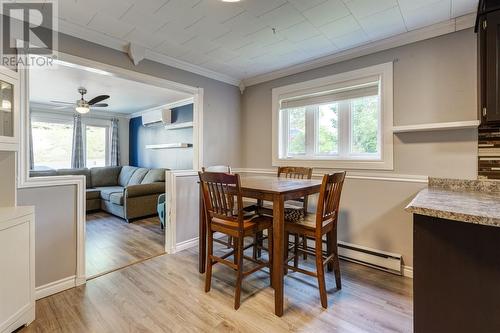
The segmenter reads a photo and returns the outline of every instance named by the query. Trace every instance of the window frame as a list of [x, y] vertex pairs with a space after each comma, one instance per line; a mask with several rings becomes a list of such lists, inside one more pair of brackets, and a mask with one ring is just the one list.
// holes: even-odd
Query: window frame
[[[87, 126], [100, 127], [106, 128], [106, 166], [110, 166], [111, 158], [111, 120], [104, 119], [98, 118], [92, 118], [82, 117], [82, 133], [84, 156], [85, 164], [87, 164], [87, 147], [86, 130]], [[66, 115], [59, 113], [46, 112], [37, 110], [31, 112], [31, 121], [35, 121], [42, 122], [64, 124], [70, 124], [72, 127], [74, 123], [73, 114]]]
[[104, 128], [106, 132], [105, 137], [105, 166], [110, 166], [111, 156], [111, 124], [104, 124], [101, 122], [96, 122], [91, 119], [86, 119], [85, 123], [82, 118], [82, 128], [83, 126], [82, 132], [83, 142], [84, 148], [83, 146], [84, 153], [85, 165], [88, 169], [87, 161], [88, 163], [87, 156], [87, 127], [91, 127]]
[[[328, 169], [356, 169], [379, 170], [393, 170], [393, 63], [390, 62], [364, 68], [285, 86], [272, 89], [272, 166], [305, 166]], [[280, 102], [284, 97], [297, 96], [325, 91], [327, 86], [338, 85], [348, 86], [369, 76], [378, 76], [380, 80], [380, 116], [379, 129], [380, 159], [358, 159], [353, 155], [347, 159], [342, 153], [340, 144], [338, 148], [338, 158], [330, 155], [302, 156], [286, 157], [286, 146], [288, 129], [281, 126], [283, 121], [280, 110]], [[352, 126], [351, 121], [341, 121], [342, 114], [339, 102], [339, 126]], [[347, 147], [351, 150], [351, 127], [341, 131], [349, 137]], [[306, 146], [308, 130], [306, 127]], [[315, 120], [314, 125], [318, 126]], [[341, 132], [339, 128], [339, 136]]]

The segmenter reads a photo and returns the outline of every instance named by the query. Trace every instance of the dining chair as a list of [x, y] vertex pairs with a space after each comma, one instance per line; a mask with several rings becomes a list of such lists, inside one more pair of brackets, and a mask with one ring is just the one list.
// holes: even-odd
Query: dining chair
[[[226, 173], [230, 174], [231, 172], [231, 167], [226, 165], [213, 165], [215, 166], [203, 167], [202, 168], [202, 172], [215, 172]], [[227, 236], [227, 241], [217, 238], [214, 239], [214, 242], [227, 246], [227, 248], [231, 248], [233, 245], [233, 240], [231, 236]]]
[[[308, 205], [308, 196], [305, 197], [285, 202], [285, 219], [292, 220], [299, 220], [307, 215]], [[279, 167], [277, 171], [277, 178], [300, 179], [312, 179], [313, 168], [303, 167], [296, 167], [286, 166], [284, 167]], [[262, 247], [263, 240], [267, 238], [260, 234], [258, 234], [255, 243], [259, 245], [254, 247], [254, 257], [260, 256], [260, 247]], [[262, 202], [258, 202], [258, 207], [254, 208], [262, 213], [272, 215], [272, 205], [263, 205]], [[305, 247], [307, 243], [306, 236], [303, 236], [303, 243]], [[303, 251], [303, 256], [304, 260], [307, 259], [307, 253]], [[285, 246], [288, 248], [289, 244], [285, 242]], [[248, 207], [247, 210], [251, 210]]]
[[[256, 233], [266, 230], [272, 235], [272, 218], [268, 216], [256, 215], [246, 219], [243, 209], [243, 201], [240, 183], [240, 178], [238, 174], [234, 174], [206, 172], [199, 172], [204, 202], [207, 212], [207, 231], [208, 237], [205, 291], [209, 293], [211, 286], [212, 266], [216, 264], [221, 263], [235, 270], [237, 275], [234, 308], [238, 309], [240, 305], [241, 288], [243, 279], [253, 273], [267, 266], [272, 274], [272, 237], [270, 238], [268, 247], [269, 255], [268, 261], [257, 260], [244, 255], [244, 237], [255, 237]], [[215, 231], [230, 236], [235, 240], [233, 250], [221, 256], [215, 256], [213, 245]], [[243, 259], [253, 262], [258, 265], [244, 272]], [[233, 261], [225, 260], [232, 255], [234, 256]]]
[[[337, 242], [337, 224], [341, 194], [346, 172], [342, 172], [329, 175], [324, 175], [321, 186], [319, 196], [316, 214], [307, 216], [303, 220], [297, 221], [285, 221], [285, 237], [289, 237], [290, 233], [295, 235], [295, 240], [292, 257], [288, 257], [288, 251], [286, 252], [285, 267], [291, 270], [311, 276], [317, 277], [318, 281], [321, 302], [322, 308], [327, 308], [327, 296], [325, 282], [325, 265], [328, 265], [328, 270], [334, 270], [337, 289], [341, 289], [341, 280]], [[304, 252], [315, 256], [316, 272], [312, 272], [299, 267], [299, 252]], [[299, 236], [303, 236], [302, 238], [303, 242], [307, 242], [307, 238], [314, 239], [315, 244], [314, 250], [310, 250], [305, 243], [301, 249], [299, 246]], [[323, 251], [323, 238], [326, 234], [327, 244], [326, 251]], [[292, 259], [294, 263], [293, 266], [288, 264]]]

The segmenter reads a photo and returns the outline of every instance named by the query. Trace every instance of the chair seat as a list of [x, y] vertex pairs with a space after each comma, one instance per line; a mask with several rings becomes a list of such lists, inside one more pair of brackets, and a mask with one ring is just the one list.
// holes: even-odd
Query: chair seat
[[[268, 216], [262, 216], [256, 215], [248, 219], [245, 219], [243, 223], [243, 228], [244, 236], [248, 236], [253, 235], [257, 232], [262, 231], [271, 227], [273, 221], [272, 217]], [[238, 237], [238, 222], [217, 218], [212, 218], [211, 230], [224, 233], [234, 237]]]
[[[297, 221], [285, 220], [285, 230], [291, 233], [296, 233], [303, 234], [307, 235], [314, 234], [316, 227], [316, 214], [307, 214], [305, 217]], [[324, 221], [323, 224], [322, 233], [332, 230], [333, 224], [327, 222], [329, 221]]]

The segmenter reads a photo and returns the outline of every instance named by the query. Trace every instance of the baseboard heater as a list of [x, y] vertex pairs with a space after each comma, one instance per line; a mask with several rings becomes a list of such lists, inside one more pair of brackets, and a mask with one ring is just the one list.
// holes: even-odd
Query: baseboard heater
[[383, 270], [398, 275], [403, 275], [402, 264], [402, 255], [378, 250], [376, 250], [361, 246], [339, 241], [338, 244], [338, 249], [340, 258], [357, 263]]

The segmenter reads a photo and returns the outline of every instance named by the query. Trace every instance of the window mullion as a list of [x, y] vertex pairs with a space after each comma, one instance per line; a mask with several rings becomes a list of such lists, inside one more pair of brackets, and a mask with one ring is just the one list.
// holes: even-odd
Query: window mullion
[[338, 128], [339, 134], [339, 139], [338, 137], [339, 143], [338, 147], [339, 153], [339, 158], [343, 159], [347, 158], [349, 150], [350, 140], [350, 114], [349, 101], [339, 101], [339, 124]]
[[306, 156], [311, 157], [315, 155], [315, 138], [316, 134], [315, 125], [316, 127], [315, 115], [317, 107], [307, 107], [306, 110], [306, 123], [305, 121], [306, 127]]

